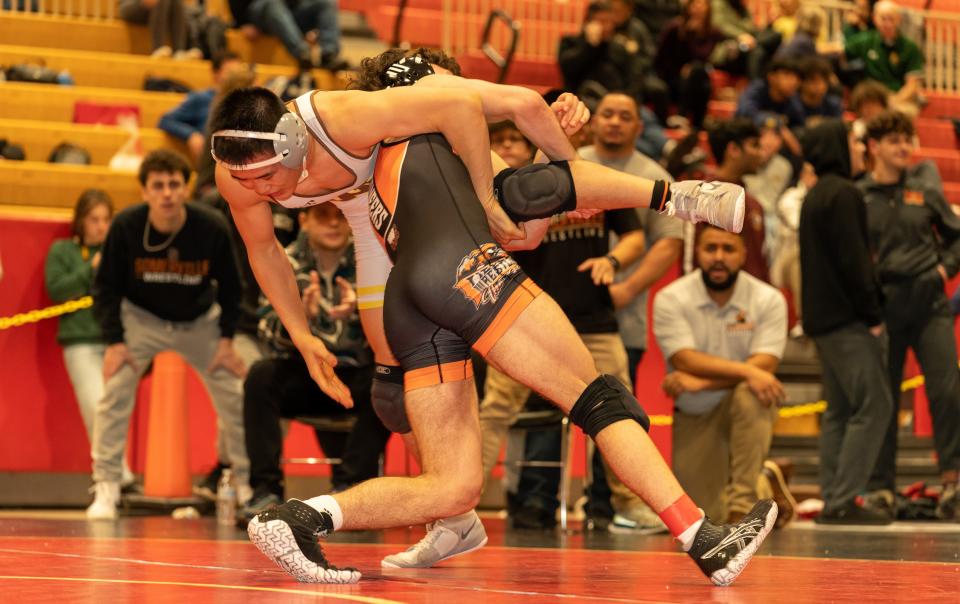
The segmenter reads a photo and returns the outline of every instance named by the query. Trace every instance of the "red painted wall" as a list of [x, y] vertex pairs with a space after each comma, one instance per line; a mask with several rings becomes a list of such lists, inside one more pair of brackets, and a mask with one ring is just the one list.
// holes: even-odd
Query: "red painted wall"
[[[39, 472], [90, 472], [89, 444], [63, 362], [60, 348], [55, 341], [57, 324], [55, 318], [0, 331], [0, 470]], [[0, 318], [19, 313], [52, 305], [42, 286], [44, 259], [51, 243], [69, 232], [66, 220], [59, 219], [27, 218], [0, 214], [0, 251], [4, 272], [0, 285]], [[215, 461], [215, 413], [196, 374], [189, 377], [191, 471], [195, 474], [205, 473]], [[146, 447], [149, 389], [149, 375], [140, 386], [137, 406], [132, 419], [129, 454], [134, 471], [142, 471]], [[286, 456], [315, 456], [319, 452], [312, 431], [304, 426], [294, 424], [285, 444]], [[289, 468], [292, 474], [325, 474], [327, 466], [297, 466]], [[399, 450], [392, 446], [391, 471], [403, 469], [402, 444]]]

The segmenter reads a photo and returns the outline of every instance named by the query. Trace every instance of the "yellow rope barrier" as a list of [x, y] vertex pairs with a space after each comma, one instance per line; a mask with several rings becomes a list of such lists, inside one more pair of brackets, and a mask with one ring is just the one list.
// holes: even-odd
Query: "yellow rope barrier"
[[[42, 309], [33, 310], [8, 317], [0, 317], [0, 331], [73, 312], [93, 306], [93, 299], [90, 295], [78, 299]], [[787, 419], [825, 412], [827, 405], [826, 401], [821, 400], [816, 402], [790, 406], [781, 408], [778, 413], [779, 417]], [[924, 384], [924, 376], [920, 375], [903, 381], [901, 388], [903, 392], [915, 389]], [[670, 426], [673, 422], [673, 415], [650, 415], [651, 426]]]
[[[813, 414], [822, 413], [826, 410], [827, 406], [826, 401], [822, 400], [820, 401], [790, 406], [779, 409], [778, 414], [779, 418], [790, 419]], [[673, 425], [673, 418], [671, 415], [655, 415], [650, 417], [651, 425], [660, 427]]]
[[0, 330], [4, 330], [23, 325], [38, 322], [42, 320], [74, 312], [93, 306], [93, 299], [90, 295], [84, 297], [42, 309], [33, 310], [8, 317], [0, 317]]

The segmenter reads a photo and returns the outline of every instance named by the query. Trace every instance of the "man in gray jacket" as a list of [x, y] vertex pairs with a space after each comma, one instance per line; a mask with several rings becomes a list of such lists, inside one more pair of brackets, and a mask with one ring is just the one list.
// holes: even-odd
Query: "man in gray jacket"
[[[885, 295], [884, 317], [890, 337], [889, 378], [895, 402], [899, 398], [906, 348], [913, 349], [923, 370], [934, 430], [934, 441], [943, 488], [936, 516], [944, 520], [960, 521], [960, 497], [957, 492], [958, 470], [960, 466], [960, 375], [952, 316], [944, 288], [946, 281], [960, 270], [960, 221], [944, 198], [942, 183], [935, 165], [928, 161], [911, 165], [915, 133], [913, 122], [903, 113], [887, 111], [872, 119], [867, 126], [867, 142], [874, 161], [873, 168], [858, 184], [865, 197], [870, 238], [877, 258], [877, 273]], [[874, 492], [868, 501], [893, 516], [893, 492], [895, 485], [898, 416], [893, 413], [869, 486]]]

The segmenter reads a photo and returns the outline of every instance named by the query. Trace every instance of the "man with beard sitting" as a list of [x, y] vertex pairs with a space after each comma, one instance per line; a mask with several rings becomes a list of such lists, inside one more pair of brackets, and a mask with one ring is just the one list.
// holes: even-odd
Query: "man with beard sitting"
[[695, 250], [698, 269], [668, 285], [656, 297], [654, 303], [654, 334], [669, 367], [662, 388], [674, 400], [673, 443], [673, 469], [679, 481], [710, 517], [741, 519], [758, 499], [757, 484], [770, 448], [777, 407], [785, 398], [783, 385], [773, 374], [783, 354], [787, 335], [786, 302], [778, 290], [743, 271], [748, 251], [741, 236], [707, 226], [700, 230]]

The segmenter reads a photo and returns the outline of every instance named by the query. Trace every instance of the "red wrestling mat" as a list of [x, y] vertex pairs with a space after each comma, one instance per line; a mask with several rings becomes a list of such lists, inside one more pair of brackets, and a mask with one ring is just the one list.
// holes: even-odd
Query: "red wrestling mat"
[[[406, 539], [420, 538], [418, 531], [389, 531], [383, 534], [385, 544], [331, 543], [324, 548], [336, 564], [357, 566], [365, 575], [359, 584], [350, 586], [300, 585], [274, 566], [230, 529], [211, 530], [209, 520], [197, 521], [196, 539], [182, 529], [184, 524], [158, 517], [134, 534], [158, 536], [92, 538], [68, 535], [98, 532], [78, 522], [62, 522], [64, 531], [51, 530], [51, 521], [43, 521], [43, 530], [33, 531], [40, 523], [26, 520], [22, 531], [10, 526], [20, 520], [3, 519], [4, 533], [33, 533], [47, 536], [0, 536], [0, 591], [5, 602], [138, 602], [183, 604], [189, 602], [286, 602], [448, 603], [631, 602], [818, 602], [921, 601], [931, 596], [955, 594], [960, 590], [960, 566], [955, 560], [942, 564], [926, 562], [891, 562], [763, 555], [755, 559], [732, 588], [713, 587], [683, 554], [651, 551], [610, 551], [581, 549], [585, 536], [570, 536], [564, 548], [526, 548], [490, 545], [475, 553], [453, 559], [433, 569], [382, 572], [378, 564], [382, 556], [405, 548]], [[522, 534], [502, 532], [502, 521], [488, 521], [493, 545], [522, 538]], [[665, 546], [663, 537], [646, 540], [655, 550]], [[123, 535], [110, 524], [104, 534]], [[223, 540], [198, 537], [219, 534]], [[643, 537], [629, 541], [643, 546]]]

